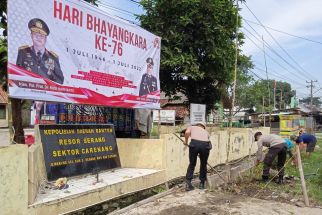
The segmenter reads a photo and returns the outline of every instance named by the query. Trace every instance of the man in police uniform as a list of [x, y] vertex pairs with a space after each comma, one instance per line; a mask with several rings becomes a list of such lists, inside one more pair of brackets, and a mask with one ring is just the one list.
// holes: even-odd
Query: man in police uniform
[[46, 50], [45, 46], [47, 38], [50, 32], [48, 26], [43, 20], [36, 18], [29, 20], [28, 27], [31, 32], [31, 37], [33, 44], [32, 46], [23, 46], [19, 47], [18, 55], [16, 65], [24, 68], [43, 77], [51, 80], [60, 84], [63, 84], [64, 78], [63, 74], [61, 70], [59, 60], [57, 55], [54, 52]]
[[149, 57], [146, 61], [147, 63], [147, 69], [145, 74], [143, 74], [141, 81], [140, 87], [139, 96], [142, 96], [158, 90], [157, 85], [157, 78], [152, 75], [154, 63], [153, 64], [153, 59]]

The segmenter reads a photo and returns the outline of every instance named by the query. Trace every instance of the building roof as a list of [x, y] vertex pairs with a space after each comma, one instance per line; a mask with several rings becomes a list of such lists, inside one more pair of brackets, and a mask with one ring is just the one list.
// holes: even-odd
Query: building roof
[[[285, 115], [289, 115], [296, 114], [307, 115], [311, 113], [312, 112], [309, 106], [308, 105], [304, 105], [300, 104], [299, 106], [295, 108], [290, 108], [281, 110], [277, 110], [270, 112], [272, 113], [267, 112], [261, 113], [263, 112], [258, 112], [250, 114], [252, 116], [265, 116], [272, 115], [270, 116]], [[314, 113], [320, 113], [321, 111], [320, 109], [314, 106], [313, 107], [312, 109]]]
[[0, 86], [0, 104], [8, 104], [8, 96], [7, 92], [5, 92]]

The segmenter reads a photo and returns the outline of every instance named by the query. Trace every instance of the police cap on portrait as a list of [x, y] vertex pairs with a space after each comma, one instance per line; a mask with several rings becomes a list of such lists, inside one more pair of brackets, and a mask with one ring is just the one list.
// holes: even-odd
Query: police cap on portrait
[[42, 20], [38, 18], [33, 18], [35, 19], [31, 19], [28, 24], [28, 28], [32, 31], [31, 32], [41, 33], [40, 34], [47, 36], [49, 35], [50, 31], [46, 23]]
[[153, 60], [151, 57], [148, 57], [146, 61], [148, 64], [154, 65]]

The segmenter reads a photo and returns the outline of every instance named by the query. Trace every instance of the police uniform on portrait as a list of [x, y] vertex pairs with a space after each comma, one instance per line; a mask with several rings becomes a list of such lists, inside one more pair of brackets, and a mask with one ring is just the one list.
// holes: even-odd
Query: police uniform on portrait
[[154, 66], [153, 59], [149, 57], [146, 61], [147, 63], [147, 71], [142, 77], [140, 87], [139, 96], [145, 95], [158, 90], [157, 84], [157, 80], [156, 77], [151, 74], [153, 70], [153, 64]]
[[[46, 41], [50, 31], [47, 25], [43, 20], [36, 18], [29, 20], [28, 27], [31, 32], [32, 42], [33, 40], [33, 46], [27, 46], [29, 45], [19, 47], [18, 55], [16, 65], [24, 68], [27, 70], [58, 83], [63, 84], [64, 78], [63, 74], [61, 70], [58, 56], [52, 51], [48, 51], [45, 47]], [[36, 46], [38, 49], [37, 51]]]

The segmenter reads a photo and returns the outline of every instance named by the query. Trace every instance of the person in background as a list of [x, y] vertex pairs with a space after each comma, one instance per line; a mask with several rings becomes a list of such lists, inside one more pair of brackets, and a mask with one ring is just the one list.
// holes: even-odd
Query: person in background
[[295, 137], [293, 137], [293, 140], [298, 144], [299, 144], [300, 149], [306, 148], [306, 153], [307, 157], [310, 157], [312, 152], [314, 152], [314, 151], [316, 144], [317, 140], [315, 136], [311, 134], [306, 133], [302, 133], [300, 136], [295, 139]]
[[296, 137], [297, 136], [293, 135], [290, 137], [292, 139], [287, 138], [284, 139], [287, 147], [287, 154], [288, 154], [291, 159], [292, 157], [292, 165], [298, 166], [297, 165], [297, 161], [296, 157], [293, 153], [294, 146], [295, 146], [292, 141], [293, 136], [295, 136], [296, 139]]
[[302, 127], [299, 131], [299, 136], [304, 133], [305, 133], [304, 127], [303, 129]]
[[[201, 122], [193, 126], [188, 127], [185, 132], [185, 138], [184, 145], [189, 146], [189, 165], [187, 169], [186, 178], [186, 191], [194, 190], [194, 188], [191, 182], [192, 181], [198, 155], [200, 160], [200, 173], [199, 177], [200, 181], [199, 189], [205, 189], [205, 183], [207, 179], [207, 164], [210, 151], [212, 147], [209, 138], [209, 134], [206, 129], [206, 125]], [[191, 140], [189, 145], [188, 143], [189, 137]]]
[[258, 149], [256, 154], [257, 158], [257, 165], [261, 162], [263, 155], [263, 146], [268, 147], [269, 149], [263, 161], [264, 165], [263, 168], [262, 181], [265, 182], [269, 180], [269, 172], [272, 164], [276, 156], [278, 157], [278, 161], [277, 165], [279, 173], [279, 177], [277, 181], [278, 185], [283, 183], [284, 171], [284, 166], [286, 159], [286, 149], [287, 149], [286, 145], [285, 140], [277, 135], [274, 134], [264, 135], [260, 132], [256, 132], [254, 136], [255, 140], [256, 142], [257, 140]]

